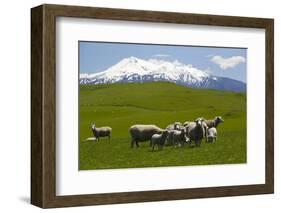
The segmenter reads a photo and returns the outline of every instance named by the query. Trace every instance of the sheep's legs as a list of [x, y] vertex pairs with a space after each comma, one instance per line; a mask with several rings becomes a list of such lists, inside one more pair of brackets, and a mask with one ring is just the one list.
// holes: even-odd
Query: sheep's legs
[[131, 148], [135, 147], [134, 146], [135, 143], [137, 148], [139, 147], [139, 146], [138, 142], [136, 140], [132, 139], [131, 144]]
[[189, 139], [188, 144], [190, 148], [192, 145], [192, 140]]
[[185, 141], [181, 141], [181, 143], [182, 149], [184, 147], [185, 143]]
[[200, 147], [200, 141], [198, 140], [196, 140], [195, 143], [196, 146], [199, 147]]
[[135, 142], [132, 138], [131, 143], [131, 148], [134, 148], [134, 144]]

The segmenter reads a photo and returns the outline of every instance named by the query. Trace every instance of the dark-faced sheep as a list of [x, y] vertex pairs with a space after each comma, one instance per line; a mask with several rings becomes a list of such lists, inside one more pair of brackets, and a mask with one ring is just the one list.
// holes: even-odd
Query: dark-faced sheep
[[139, 146], [138, 142], [143, 142], [151, 140], [152, 136], [152, 135], [157, 134], [161, 134], [163, 131], [164, 130], [160, 128], [155, 125], [147, 125], [137, 124], [139, 125], [134, 125], [129, 128], [129, 132], [131, 136], [131, 146], [133, 149], [135, 143], [138, 148]]
[[111, 127], [106, 127], [108, 126], [102, 127], [96, 127], [95, 123], [94, 125], [93, 123], [91, 128], [93, 133], [93, 134], [97, 141], [98, 142], [100, 137], [108, 137], [109, 142], [110, 140], [112, 129]]
[[206, 125], [207, 123], [208, 128], [212, 128], [213, 127], [217, 128], [217, 127], [219, 124], [224, 122], [225, 121], [221, 118], [223, 117], [217, 116], [212, 120], [205, 120]]
[[[202, 125], [204, 129], [204, 137], [207, 141], [206, 136], [207, 138], [207, 133], [208, 127], [206, 123], [206, 120], [204, 118], [200, 118], [202, 122]], [[187, 121], [186, 122], [185, 121], [183, 125], [187, 130], [187, 126], [190, 124], [193, 125], [194, 123], [195, 122]]]
[[202, 123], [203, 122], [201, 118], [199, 118], [194, 121], [195, 122], [189, 122], [189, 124], [185, 127], [186, 129], [186, 134], [189, 139], [189, 143], [191, 146], [192, 141], [194, 141], [196, 146], [200, 146], [201, 142], [201, 141], [204, 137], [205, 133], [205, 131], [204, 127]]
[[217, 139], [217, 131], [215, 127], [211, 127], [213, 128], [209, 128], [207, 134], [207, 142], [211, 142], [211, 143], [216, 141]]
[[151, 138], [151, 144], [153, 152], [154, 150], [155, 145], [159, 146], [158, 147], [158, 149], [163, 149], [163, 147], [165, 143], [166, 139], [168, 135], [168, 130], [164, 130], [161, 134], [153, 134]]

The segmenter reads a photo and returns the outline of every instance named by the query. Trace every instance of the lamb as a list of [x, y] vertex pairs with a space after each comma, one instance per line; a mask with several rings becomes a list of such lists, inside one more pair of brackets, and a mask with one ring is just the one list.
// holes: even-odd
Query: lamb
[[161, 134], [163, 131], [164, 130], [160, 128], [155, 125], [148, 125], [136, 124], [138, 125], [134, 125], [129, 128], [129, 132], [131, 136], [131, 148], [135, 147], [134, 146], [135, 143], [137, 147], [139, 147], [139, 143], [137, 142], [143, 142], [151, 140], [151, 139], [154, 134]]
[[186, 134], [189, 139], [189, 143], [191, 146], [192, 141], [195, 141], [195, 145], [200, 147], [201, 141], [204, 137], [205, 133], [205, 129], [202, 123], [202, 118], [199, 118], [194, 121], [195, 122], [191, 122], [185, 127], [186, 129]]
[[213, 128], [208, 129], [207, 136], [207, 142], [211, 142], [211, 143], [216, 141], [217, 139], [217, 131], [215, 127], [211, 127]]
[[151, 138], [151, 144], [153, 152], [154, 150], [155, 145], [159, 146], [158, 147], [158, 149], [163, 149], [163, 147], [165, 143], [166, 139], [168, 135], [168, 130], [164, 130], [161, 134], [153, 134]]
[[168, 134], [166, 140], [166, 146], [169, 146], [173, 145], [173, 137], [174, 131], [177, 131], [175, 130], [168, 130]]
[[176, 145], [183, 147], [184, 145], [188, 140], [188, 138], [186, 136], [186, 130], [185, 128], [181, 128], [181, 130], [174, 130], [173, 135], [173, 144]]
[[173, 135], [175, 130], [180, 130], [180, 129], [182, 125], [180, 122], [174, 122], [174, 123], [167, 126], [166, 129], [167, 131], [168, 129], [168, 135], [166, 141], [167, 141], [166, 145], [169, 146], [173, 145]]
[[93, 133], [93, 134], [96, 139], [97, 143], [98, 142], [100, 137], [108, 137], [109, 142], [110, 142], [111, 132], [112, 132], [112, 128], [107, 126], [103, 127], [98, 127], [100, 128], [96, 127], [95, 123], [94, 125], [93, 123], [91, 128]]
[[217, 116], [212, 120], [205, 120], [206, 125], [207, 123], [208, 128], [212, 128], [213, 127], [217, 128], [217, 127], [219, 124], [224, 122], [224, 121], [221, 116]]

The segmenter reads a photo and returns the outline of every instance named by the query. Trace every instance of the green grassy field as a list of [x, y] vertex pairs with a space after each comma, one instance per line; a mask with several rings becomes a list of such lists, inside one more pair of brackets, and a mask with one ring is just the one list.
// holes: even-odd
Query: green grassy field
[[[138, 83], [122, 84], [100, 85], [80, 85], [80, 108], [79, 114], [80, 118], [79, 141], [79, 164], [80, 170], [99, 169], [128, 168], [199, 165], [222, 164], [246, 163], [246, 94], [222, 91], [199, 89], [193, 89], [166, 82], [154, 82], [152, 83]], [[150, 151], [149, 142], [140, 143], [140, 147], [131, 149], [130, 144], [131, 140], [128, 130], [131, 125], [138, 124], [154, 124], [164, 129], [169, 124], [179, 120], [181, 122], [194, 120], [199, 117], [203, 117], [207, 119], [213, 118], [218, 115], [222, 116], [225, 122], [218, 127], [218, 139], [216, 143], [210, 144], [202, 141], [200, 148], [191, 148], [187, 146], [183, 148], [167, 147], [160, 151]], [[110, 144], [106, 138], [101, 138], [99, 142], [85, 141], [86, 138], [93, 137], [91, 129], [91, 123], [95, 123], [98, 126], [110, 126], [113, 130]]]

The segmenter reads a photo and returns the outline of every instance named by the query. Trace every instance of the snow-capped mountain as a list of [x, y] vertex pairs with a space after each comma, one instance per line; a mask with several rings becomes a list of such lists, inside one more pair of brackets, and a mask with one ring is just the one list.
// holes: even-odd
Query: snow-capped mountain
[[145, 60], [134, 57], [130, 57], [122, 60], [120, 62], [104, 71], [97, 73], [92, 74], [80, 73], [80, 84], [101, 84], [120, 83], [141, 82], [162, 81], [166, 81], [171, 82], [189, 87], [204, 88], [242, 92], [246, 91], [246, 84], [242, 82], [233, 79], [221, 77], [213, 76], [208, 73], [198, 69], [194, 67], [190, 64], [183, 64], [177, 61], [169, 62], [171, 61], [157, 60], [155, 59]]

